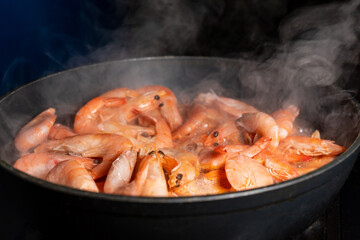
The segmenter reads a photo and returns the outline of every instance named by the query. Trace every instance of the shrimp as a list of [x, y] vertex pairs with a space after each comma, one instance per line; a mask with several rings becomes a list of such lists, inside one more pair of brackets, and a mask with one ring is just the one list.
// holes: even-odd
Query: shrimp
[[173, 143], [172, 139], [171, 130], [167, 123], [162, 119], [157, 119], [155, 125], [156, 130], [155, 141], [156, 148], [160, 149], [161, 148], [171, 148], [173, 147]]
[[148, 155], [148, 158], [149, 166], [148, 171], [147, 178], [143, 187], [141, 196], [167, 196], [169, 195], [166, 180], [163, 169], [161, 164], [162, 160], [160, 159], [163, 155], [158, 152], [159, 153], [153, 152]]
[[308, 156], [315, 156], [328, 155], [332, 156], [334, 155], [338, 155], [347, 149], [337, 144], [333, 141], [320, 139], [316, 138], [301, 136], [290, 136], [285, 139], [281, 141], [279, 146], [278, 151], [285, 153], [296, 154], [300, 154]]
[[201, 167], [206, 170], [220, 169], [224, 167], [227, 159], [236, 156], [241, 155], [245, 155], [249, 157], [252, 157], [259, 153], [263, 150], [270, 144], [271, 138], [263, 137], [254, 143], [256, 144], [250, 146], [248, 145], [221, 145], [217, 147], [212, 151], [206, 150], [199, 154]]
[[21, 129], [16, 136], [14, 142], [15, 146], [20, 152], [25, 153], [30, 149], [46, 141], [49, 133], [57, 117], [55, 114], [55, 108], [49, 108], [38, 115], [34, 118]]
[[177, 165], [171, 169], [168, 169], [169, 178], [168, 183], [169, 187], [177, 187], [196, 178], [199, 174], [199, 168], [200, 166], [198, 156], [195, 154], [187, 151], [183, 151], [171, 148], [165, 148], [161, 150], [165, 155], [164, 160], [165, 162], [169, 161], [173, 162], [176, 161]]
[[215, 103], [220, 109], [237, 118], [242, 116], [242, 114], [247, 113], [255, 113], [260, 111], [254, 107], [243, 102], [235, 99], [223, 97], [218, 97], [215, 102]]
[[93, 161], [85, 160], [80, 160], [80, 158], [64, 161], [55, 166], [48, 174], [45, 179], [50, 182], [82, 190], [96, 192], [100, 192], [95, 182], [88, 171], [87, 168], [92, 165]]
[[215, 93], [204, 93], [198, 95], [197, 100], [209, 106], [211, 105], [215, 105], [216, 106], [221, 110], [237, 118], [241, 117], [243, 113], [247, 113], [258, 112], [260, 111], [254, 107], [243, 102], [235, 99], [217, 96]]
[[45, 179], [48, 172], [60, 162], [69, 160], [78, 159], [79, 157], [62, 154], [52, 153], [30, 153], [23, 156], [17, 160], [13, 166], [17, 169], [30, 175], [38, 178]]
[[146, 156], [141, 160], [136, 171], [134, 180], [128, 184], [120, 188], [115, 192], [118, 194], [130, 195], [139, 196], [158, 196], [156, 197], [165, 196], [169, 196], [167, 185], [164, 173], [161, 164], [163, 154], [155, 151], [152, 151]]
[[279, 136], [280, 140], [285, 138], [290, 134], [293, 129], [293, 124], [295, 119], [299, 114], [299, 110], [296, 106], [292, 105], [289, 106], [283, 109], [280, 109], [271, 114], [271, 115], [274, 119], [276, 123], [279, 127]]
[[234, 190], [231, 186], [226, 177], [225, 171], [223, 170], [213, 170], [206, 173], [202, 173], [195, 179], [178, 187], [171, 188], [172, 193], [176, 196], [188, 196], [201, 195], [218, 194], [223, 193], [230, 192]]
[[265, 137], [262, 137], [252, 145], [251, 146], [247, 145], [221, 145], [215, 148], [214, 151], [217, 152], [222, 153], [226, 153], [232, 156], [239, 155], [239, 154], [248, 156], [249, 157], [253, 157], [268, 147], [271, 141], [271, 138], [267, 137], [263, 136]]
[[108, 98], [122, 98], [129, 99], [137, 97], [140, 95], [137, 91], [127, 88], [115, 88], [117, 89], [113, 89], [102, 94], [101, 97]]
[[74, 121], [74, 129], [76, 133], [81, 134], [96, 133], [99, 129], [98, 125], [102, 120], [100, 117], [100, 111], [107, 107], [112, 108], [121, 106], [126, 103], [126, 98], [109, 98], [100, 96], [91, 100], [84, 105], [76, 114]]
[[48, 138], [48, 139], [53, 140], [62, 139], [66, 137], [75, 136], [76, 134], [72, 129], [68, 127], [58, 123], [55, 123], [52, 127], [49, 133]]
[[130, 149], [128, 150], [124, 150], [117, 159], [113, 162], [111, 167], [107, 175], [106, 180], [104, 184], [104, 192], [107, 193], [113, 193], [117, 192], [117, 189], [123, 187], [130, 182], [131, 177], [134, 169], [137, 158], [137, 154], [135, 150], [136, 149]]
[[172, 148], [173, 144], [171, 130], [169, 126], [165, 120], [160, 116], [156, 116], [149, 114], [144, 113], [143, 116], [145, 116], [155, 123], [155, 128], [156, 132], [155, 136], [154, 141], [155, 148], [159, 149], [162, 148]]
[[188, 114], [187, 121], [173, 133], [173, 137], [176, 142], [180, 142], [185, 138], [193, 137], [199, 135], [205, 134], [207, 135], [222, 121], [222, 117], [219, 111], [215, 109], [211, 108], [206, 108], [203, 105], [195, 104], [192, 108]]
[[215, 129], [210, 133], [205, 141], [204, 145], [207, 146], [216, 146], [220, 144], [230, 144], [228, 143], [235, 144], [240, 144], [242, 143], [239, 138], [240, 134], [238, 129], [235, 124], [235, 120], [230, 120], [226, 122], [225, 122]]
[[172, 135], [174, 140], [179, 140], [191, 133], [203, 123], [207, 116], [207, 112], [205, 107], [201, 105], [195, 105], [189, 113], [189, 115], [185, 123], [176, 130]]
[[256, 112], [258, 113], [244, 113], [241, 117], [236, 120], [236, 124], [243, 128], [247, 131], [252, 132], [256, 132], [262, 135], [263, 136], [271, 137], [272, 140], [269, 146], [270, 150], [275, 150], [279, 144], [279, 132], [280, 130], [274, 119], [269, 115], [265, 113], [261, 112]]
[[137, 123], [141, 126], [146, 127], [153, 126], [155, 122], [154, 119], [156, 119], [163, 118], [158, 108], [157, 108], [145, 113], [143, 113], [139, 115], [137, 119]]
[[147, 86], [139, 88], [136, 91], [143, 93], [151, 91], [165, 91], [166, 93], [162, 98], [162, 103], [159, 105], [161, 114], [169, 125], [170, 129], [173, 131], [175, 130], [182, 125], [182, 118], [179, 112], [179, 110], [177, 106], [177, 99], [173, 92], [168, 88], [163, 86], [155, 85], [149, 85], [151, 86]]
[[162, 90], [163, 91], [153, 91], [147, 92], [142, 94], [137, 97], [131, 99], [125, 104], [120, 107], [119, 107], [118, 111], [114, 112], [113, 118], [120, 121], [124, 121], [128, 123], [135, 119], [141, 113], [145, 113], [157, 108], [161, 103], [162, 98], [166, 95], [166, 92]]
[[294, 163], [292, 165], [300, 175], [302, 175], [318, 169], [319, 168], [327, 164], [332, 161], [337, 157], [335, 156], [321, 156], [319, 157], [313, 157], [311, 161], [304, 162], [300, 162]]
[[98, 124], [98, 128], [100, 133], [111, 133], [119, 135], [125, 137], [136, 138], [139, 134], [150, 135], [155, 135], [155, 131], [154, 128], [150, 127], [141, 127], [141, 126], [125, 124], [113, 121], [106, 121]]
[[276, 155], [271, 153], [269, 150], [265, 150], [260, 153], [254, 157], [257, 160], [263, 163], [263, 164], [267, 169], [270, 174], [278, 181], [283, 181], [300, 176], [298, 172], [286, 161], [283, 160]]
[[204, 146], [204, 144], [203, 144], [208, 135], [206, 134], [196, 134], [193, 136], [187, 136], [181, 139], [181, 140], [174, 143], [175, 147], [175, 148], [180, 149], [187, 151], [189, 151], [197, 154], [203, 150]]
[[247, 156], [243, 155], [239, 155], [232, 158], [227, 159], [225, 165], [225, 170], [227, 178], [232, 187], [237, 190], [246, 190], [254, 188], [261, 187], [273, 184], [273, 179], [264, 166]]
[[90, 171], [92, 178], [97, 179], [103, 177], [107, 173], [110, 168], [113, 161], [126, 149], [130, 149], [133, 145], [129, 139], [120, 136], [115, 134], [88, 134], [84, 135], [78, 135], [58, 140], [52, 140], [45, 143], [35, 148], [34, 152], [57, 152], [70, 154], [93, 158], [96, 157], [101, 157], [102, 159], [101, 163], [95, 167]]
[[211, 148], [204, 148], [203, 150], [199, 152], [199, 160], [201, 168], [201, 169], [206, 170], [214, 170], [224, 168], [227, 157], [228, 159], [228, 154], [224, 153], [220, 153], [215, 151]]

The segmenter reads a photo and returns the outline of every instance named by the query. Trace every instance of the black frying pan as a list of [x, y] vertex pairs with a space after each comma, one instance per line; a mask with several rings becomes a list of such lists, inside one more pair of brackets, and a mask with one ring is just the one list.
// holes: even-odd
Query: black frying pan
[[[97, 64], [72, 69], [45, 77], [11, 92], [0, 101], [0, 132], [1, 158], [0, 162], [1, 212], [9, 212], [8, 216], [0, 215], [1, 223], [0, 234], [11, 239], [55, 239], [77, 237], [83, 239], [118, 239], [122, 237], [161, 239], [283, 239], [302, 231], [321, 215], [329, 203], [339, 191], [347, 178], [357, 157], [360, 142], [359, 137], [359, 105], [345, 92], [335, 87], [305, 87], [298, 91], [308, 93], [307, 101], [298, 101], [303, 120], [310, 122], [328, 139], [332, 139], [349, 148], [331, 163], [315, 171], [295, 179], [270, 186], [246, 191], [207, 196], [168, 198], [134, 197], [87, 192], [52, 184], [32, 177], [14, 169], [12, 165], [18, 156], [12, 145], [12, 141], [18, 130], [34, 116], [49, 107], [55, 107], [59, 116], [58, 121], [71, 125], [76, 110], [90, 99], [112, 88], [121, 87], [135, 88], [146, 84], [159, 84], [172, 88], [177, 96], [192, 95], [195, 89], [206, 91], [210, 89], [228, 96], [255, 97], [257, 93], [242, 84], [239, 72], [244, 66], [243, 62], [228, 59], [183, 57], [161, 57], [157, 58], [134, 59]], [[280, 91], [276, 98], [257, 102], [257, 107], [274, 108], [283, 100]]]

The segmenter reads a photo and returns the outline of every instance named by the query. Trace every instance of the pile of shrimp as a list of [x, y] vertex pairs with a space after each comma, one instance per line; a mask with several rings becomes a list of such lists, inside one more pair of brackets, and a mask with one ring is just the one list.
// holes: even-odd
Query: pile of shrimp
[[322, 139], [318, 130], [305, 137], [294, 122], [300, 113], [297, 106], [290, 105], [267, 114], [240, 100], [218, 96], [213, 93], [201, 93], [188, 105], [179, 105], [175, 94], [167, 87], [154, 85], [142, 87], [138, 89], [118, 88], [107, 92], [89, 101], [76, 113], [72, 128], [56, 122], [57, 116], [54, 108], [50, 108], [41, 113], [24, 126], [15, 137], [14, 144], [22, 156], [13, 164], [15, 168], [35, 177], [58, 184], [87, 191], [136, 196], [172, 197], [217, 194], [262, 187], [294, 178], [314, 170], [331, 161], [346, 149], [330, 140]]

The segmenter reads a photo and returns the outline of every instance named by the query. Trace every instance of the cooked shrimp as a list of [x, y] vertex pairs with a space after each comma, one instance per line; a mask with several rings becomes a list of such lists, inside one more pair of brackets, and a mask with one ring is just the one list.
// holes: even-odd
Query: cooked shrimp
[[217, 96], [215, 93], [204, 93], [198, 95], [197, 100], [209, 106], [214, 104], [221, 110], [233, 116], [238, 118], [242, 116], [243, 113], [245, 113], [260, 112], [256, 108], [241, 101], [235, 99]]
[[221, 145], [217, 147], [212, 151], [210, 150], [204, 151], [199, 153], [201, 167], [206, 170], [210, 170], [224, 168], [226, 159], [234, 157], [234, 156], [243, 155], [250, 157], [252, 157], [259, 153], [263, 150], [270, 144], [271, 138], [265, 137], [260, 138], [255, 144], [250, 146], [248, 145]]
[[149, 114], [144, 113], [143, 116], [145, 116], [153, 122], [155, 123], [155, 127], [156, 133], [154, 138], [154, 142], [155, 148], [159, 149], [162, 148], [167, 148], [165, 147], [171, 148], [173, 147], [173, 143], [172, 139], [171, 130], [169, 126], [165, 120], [160, 116], [156, 116]]
[[245, 113], [255, 113], [260, 111], [254, 107], [243, 102], [235, 99], [223, 97], [218, 97], [215, 102], [218, 107], [222, 110], [236, 117], [240, 117]]
[[20, 152], [25, 153], [30, 149], [46, 141], [49, 133], [57, 117], [55, 114], [55, 108], [49, 108], [38, 115], [34, 118], [21, 129], [16, 136], [14, 142], [15, 146]]
[[139, 196], [158, 196], [156, 197], [165, 196], [169, 196], [165, 176], [161, 165], [162, 159], [161, 161], [162, 154], [155, 151], [153, 151], [141, 160], [137, 169], [135, 176], [134, 180], [125, 186], [117, 190], [118, 194], [130, 195]]
[[145, 161], [149, 161], [149, 167], [148, 169], [147, 178], [144, 184], [142, 191], [142, 196], [169, 196], [167, 184], [163, 169], [161, 164], [162, 160], [160, 159], [163, 155], [155, 152], [152, 153], [150, 153]]
[[158, 149], [165, 148], [171, 148], [173, 147], [173, 143], [172, 139], [171, 130], [167, 123], [162, 119], [157, 119], [155, 125], [156, 131], [155, 140], [155, 144]]
[[57, 165], [50, 171], [46, 177], [46, 180], [50, 181], [50, 182], [75, 188], [82, 190], [95, 192], [99, 192], [98, 188], [87, 169], [89, 164], [92, 165], [93, 161], [86, 160], [82, 160], [78, 159], [69, 160], [62, 162]]
[[111, 133], [119, 135], [125, 137], [136, 138], [139, 134], [150, 135], [155, 135], [155, 129], [152, 127], [144, 127], [135, 125], [125, 124], [113, 121], [106, 121], [98, 124], [98, 126], [99, 132], [104, 133]]
[[142, 191], [147, 177], [149, 166], [150, 161], [146, 158], [147, 156], [143, 158], [138, 160], [134, 170], [133, 175], [135, 176], [133, 180], [128, 184], [122, 187], [116, 189], [115, 194], [119, 194], [135, 196], [141, 196]]
[[23, 156], [17, 160], [13, 166], [17, 169], [37, 178], [45, 179], [45, 178], [49, 171], [59, 163], [63, 161], [78, 159], [79, 157], [62, 154], [52, 153], [31, 153]]
[[161, 102], [162, 102], [159, 106], [161, 115], [163, 116], [169, 125], [170, 129], [173, 131], [175, 130], [182, 125], [182, 118], [179, 112], [179, 110], [177, 104], [177, 99], [173, 92], [168, 88], [163, 86], [157, 85], [150, 85], [152, 86], [147, 86], [139, 88], [136, 91], [143, 93], [151, 91], [165, 91], [166, 93], [162, 98]]
[[205, 107], [201, 105], [195, 105], [191, 110], [188, 115], [189, 115], [187, 119], [184, 124], [177, 129], [172, 135], [174, 140], [178, 140], [184, 137], [192, 132], [202, 124], [206, 118], [207, 116], [207, 112]]
[[113, 118], [116, 119], [123, 120], [127, 123], [128, 123], [133, 120], [141, 113], [145, 113], [150, 111], [158, 107], [161, 103], [162, 98], [166, 95], [166, 91], [150, 91], [152, 92], [147, 92], [142, 94], [137, 97], [131, 99], [125, 104], [120, 107], [118, 111], [114, 114]]
[[308, 156], [296, 154], [287, 154], [276, 152], [272, 152], [272, 154], [277, 156], [279, 158], [285, 161], [290, 163], [297, 162], [304, 162], [309, 161], [313, 158], [310, 156]]
[[233, 190], [231, 186], [226, 177], [225, 171], [223, 170], [215, 170], [205, 173], [200, 174], [198, 177], [193, 180], [178, 187], [171, 188], [171, 191], [177, 196], [187, 196], [202, 195], [217, 194], [229, 192]]
[[52, 127], [49, 133], [48, 138], [48, 139], [52, 140], [63, 139], [63, 138], [72, 136], [76, 135], [74, 131], [70, 128], [61, 124], [57, 123], [55, 123]]
[[219, 126], [210, 133], [205, 141], [204, 145], [207, 146], [215, 146], [223, 144], [241, 144], [240, 137], [240, 133], [238, 129], [235, 124], [235, 120], [229, 120]]
[[226, 159], [228, 158], [228, 154], [224, 153], [220, 153], [215, 151], [211, 148], [204, 148], [203, 150], [199, 152], [199, 160], [201, 168], [201, 169], [206, 170], [214, 170], [224, 168]]
[[115, 88], [117, 89], [113, 89], [102, 94], [101, 97], [108, 98], [122, 98], [129, 99], [137, 97], [140, 95], [137, 91], [127, 88]]
[[138, 116], [137, 121], [138, 125], [145, 127], [147, 127], [154, 126], [155, 122], [154, 120], [156, 119], [163, 118], [160, 113], [159, 108], [156, 108], [146, 113], [143, 113]]
[[197, 177], [199, 173], [199, 160], [197, 155], [193, 153], [187, 151], [183, 151], [171, 148], [165, 148], [161, 150], [165, 154], [164, 161], [176, 161], [177, 165], [169, 172], [169, 179], [168, 181], [169, 187], [177, 187], [187, 182], [191, 181]]
[[[176, 142], [180, 144], [180, 142], [184, 141], [189, 138], [199, 136], [207, 135], [223, 120], [219, 111], [215, 109], [211, 108], [205, 108], [205, 106], [195, 104], [189, 112], [188, 117], [185, 123], [173, 133], [173, 137]], [[202, 143], [206, 140], [204, 139]]]
[[236, 120], [236, 124], [237, 124], [242, 127], [247, 131], [252, 132], [256, 132], [262, 135], [263, 136], [271, 137], [272, 140], [269, 146], [270, 150], [275, 150], [279, 143], [279, 128], [274, 119], [269, 115], [265, 113], [261, 112], [256, 112], [258, 113], [244, 113], [241, 117]]
[[137, 154], [135, 150], [136, 149], [130, 149], [128, 150], [124, 150], [117, 159], [113, 162], [111, 167], [107, 175], [106, 180], [104, 184], [104, 192], [107, 193], [116, 193], [118, 188], [122, 188], [123, 187], [130, 182], [131, 177], [134, 169], [137, 158]]
[[267, 169], [270, 174], [278, 181], [283, 181], [291, 179], [299, 176], [299, 173], [286, 161], [278, 157], [278, 156], [267, 150], [265, 150], [260, 153], [254, 157], [257, 160], [263, 163], [263, 164]]
[[332, 161], [337, 157], [335, 156], [321, 156], [319, 157], [313, 157], [311, 161], [304, 162], [300, 162], [294, 163], [292, 164], [298, 173], [302, 175], [318, 169], [319, 168], [327, 164]]
[[295, 120], [295, 119], [299, 114], [299, 110], [295, 105], [291, 105], [285, 108], [281, 109], [280, 109], [271, 114], [271, 115], [274, 119], [276, 123], [279, 127], [279, 136], [280, 140], [286, 138], [291, 132], [293, 128], [293, 124]]
[[227, 178], [233, 188], [237, 190], [246, 190], [250, 189], [269, 185], [273, 183], [273, 179], [264, 166], [249, 157], [242, 155], [240, 155], [226, 160], [225, 166], [225, 170]]
[[110, 168], [112, 163], [123, 151], [132, 147], [133, 146], [130, 140], [115, 134], [88, 134], [86, 135], [78, 135], [58, 140], [52, 140], [45, 143], [35, 148], [35, 152], [48, 152], [52, 151], [77, 155], [81, 155], [83, 157], [89, 157], [94, 158], [98, 157], [102, 159], [101, 163], [91, 170], [91, 174], [94, 179], [98, 179], [106, 174]]
[[334, 143], [334, 141], [320, 139], [316, 138], [300, 136], [290, 136], [283, 140], [282, 140], [277, 150], [284, 153], [296, 154], [300, 154], [308, 156], [334, 155], [338, 155], [347, 149], [343, 147]]
[[115, 88], [87, 102], [76, 114], [74, 121], [74, 129], [55, 123], [56, 117], [54, 108], [50, 108], [37, 116], [16, 135], [15, 144], [22, 156], [15, 162], [14, 167], [33, 176], [68, 186], [90, 191], [139, 196], [157, 196], [162, 197], [216, 194], [261, 187], [290, 179], [314, 170], [329, 162], [346, 149], [333, 141], [320, 139], [320, 132], [301, 119], [296, 119], [299, 114], [299, 109], [293, 105], [274, 111], [271, 115], [260, 111], [255, 107], [236, 99], [218, 96], [214, 93], [199, 94], [194, 101], [179, 104], [175, 95], [169, 88], [157, 85], [151, 85], [134, 90], [127, 88]]
[[183, 150], [192, 152], [198, 154], [204, 148], [204, 144], [203, 144], [207, 137], [207, 134], [196, 134], [192, 136], [187, 136], [183, 138], [179, 141], [174, 142], [174, 144], [175, 148]]
[[215, 148], [214, 151], [221, 153], [226, 153], [230, 155], [230, 156], [241, 155], [245, 155], [249, 157], [253, 157], [268, 147], [271, 141], [271, 138], [267, 137], [263, 136], [265, 137], [262, 137], [252, 145], [251, 146], [245, 145], [221, 145]]
[[91, 100], [82, 107], [76, 114], [74, 121], [74, 128], [75, 132], [81, 134], [96, 133], [99, 129], [98, 125], [102, 120], [100, 117], [100, 111], [105, 107], [113, 108], [114, 107], [118, 107], [126, 103], [126, 98], [108, 98], [100, 96]]

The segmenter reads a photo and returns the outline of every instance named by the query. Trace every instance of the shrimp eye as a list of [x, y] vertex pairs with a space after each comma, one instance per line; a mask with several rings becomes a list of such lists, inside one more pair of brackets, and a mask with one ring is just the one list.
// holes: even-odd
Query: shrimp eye
[[161, 157], [164, 157], [165, 156], [164, 151], [163, 153], [160, 149], [158, 152]]
[[101, 159], [98, 159], [96, 157], [93, 161], [94, 164], [100, 164], [101, 163]]
[[163, 107], [164, 105], [164, 103], [160, 103], [159, 106], [159, 107]]
[[155, 100], [159, 100], [160, 98], [160, 96], [159, 95], [155, 95], [154, 98]]
[[180, 185], [179, 181], [182, 179], [183, 175], [180, 173], [179, 172], [176, 176], [176, 180], [175, 185], [176, 183], [175, 187], [180, 187]]
[[213, 134], [214, 137], [217, 137], [219, 134], [218, 130], [217, 132], [216, 130]]
[[216, 147], [220, 144], [218, 143], [214, 143], [213, 146]]
[[152, 156], [153, 157], [157, 156], [156, 155], [156, 151], [151, 151], [151, 153], [150, 151], [148, 155]]
[[149, 134], [145, 132], [144, 132], [140, 134], [142, 135], [141, 136], [148, 138], [149, 136]]

